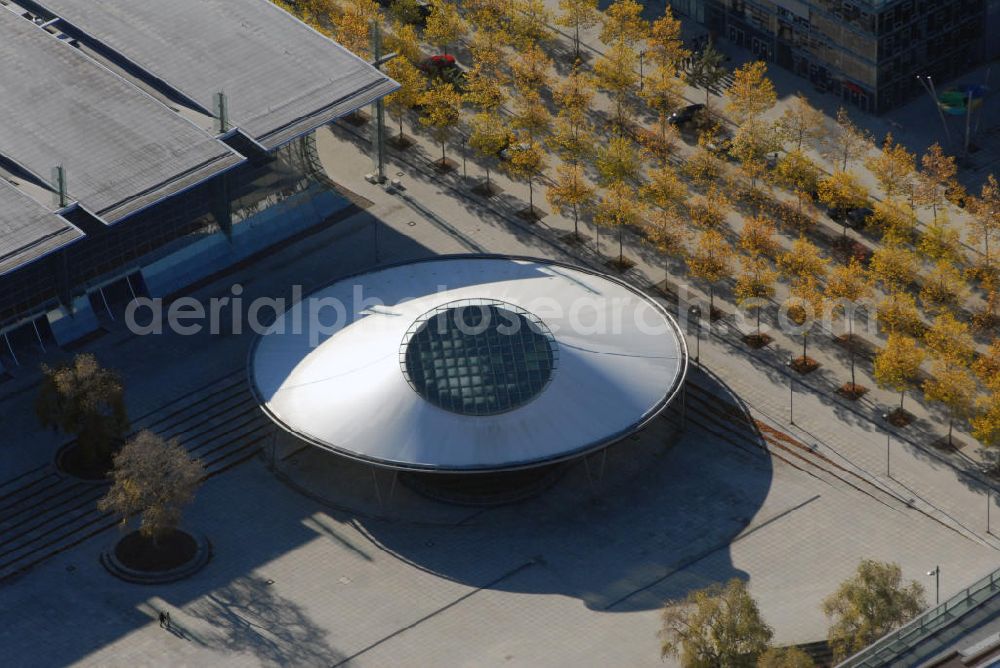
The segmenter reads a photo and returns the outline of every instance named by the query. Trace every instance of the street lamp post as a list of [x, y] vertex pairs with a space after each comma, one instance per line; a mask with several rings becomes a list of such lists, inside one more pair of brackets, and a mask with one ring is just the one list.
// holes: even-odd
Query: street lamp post
[[463, 175], [463, 179], [467, 181], [466, 155], [467, 151], [468, 136], [462, 134], [462, 153]]
[[700, 345], [701, 323], [701, 319], [702, 313], [701, 308], [697, 305], [691, 305], [688, 310], [689, 318], [695, 319], [696, 327], [696, 350], [695, 361], [696, 365], [700, 367]]
[[936, 565], [934, 569], [927, 572], [927, 576], [935, 576], [935, 605], [940, 605], [940, 565]]
[[789, 404], [790, 424], [795, 426], [794, 417], [794, 378], [791, 373], [794, 371], [793, 360], [791, 357], [787, 363], [789, 370]]

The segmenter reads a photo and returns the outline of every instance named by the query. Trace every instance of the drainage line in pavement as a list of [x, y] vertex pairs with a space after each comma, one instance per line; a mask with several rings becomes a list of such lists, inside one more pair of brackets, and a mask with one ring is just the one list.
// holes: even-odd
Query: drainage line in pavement
[[443, 606], [422, 617], [410, 624], [399, 629], [367, 646], [333, 665], [334, 668], [344, 665], [361, 655], [403, 633], [414, 628], [424, 622], [455, 606], [479, 592], [490, 588], [530, 567], [541, 563], [541, 559], [535, 558], [520, 565], [508, 571], [490, 582], [472, 590]]

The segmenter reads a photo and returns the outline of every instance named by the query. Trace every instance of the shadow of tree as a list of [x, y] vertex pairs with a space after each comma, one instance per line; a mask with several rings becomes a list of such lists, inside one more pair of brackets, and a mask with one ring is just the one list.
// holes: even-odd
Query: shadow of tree
[[231, 653], [252, 655], [261, 665], [276, 666], [330, 665], [344, 659], [342, 655], [328, 645], [326, 641], [327, 632], [311, 620], [300, 606], [275, 594], [267, 581], [258, 576], [250, 575], [239, 578], [207, 595], [191, 607], [190, 614], [210, 624], [214, 630], [214, 635], [203, 634], [201, 641], [204, 645]]

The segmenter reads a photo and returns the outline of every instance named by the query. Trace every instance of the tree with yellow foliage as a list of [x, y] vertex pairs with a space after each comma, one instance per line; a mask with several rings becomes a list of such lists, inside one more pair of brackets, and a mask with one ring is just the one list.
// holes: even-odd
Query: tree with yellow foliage
[[651, 76], [647, 77], [640, 94], [650, 109], [656, 113], [661, 140], [666, 140], [672, 127], [669, 123], [670, 114], [683, 103], [683, 85], [670, 68], [662, 65], [657, 65]]
[[487, 195], [493, 194], [490, 178], [490, 165], [498, 159], [501, 152], [509, 143], [511, 134], [504, 120], [497, 111], [486, 111], [475, 115], [471, 120], [468, 144], [479, 157], [483, 163], [486, 174], [486, 179], [482, 190]]
[[647, 217], [643, 222], [643, 229], [646, 240], [650, 243], [664, 256], [665, 266], [665, 284], [669, 277], [669, 263], [671, 258], [683, 258], [686, 254], [686, 248], [690, 234], [685, 221], [675, 206], [670, 206], [663, 208], [653, 208], [649, 210]]
[[446, 143], [451, 133], [460, 120], [461, 114], [462, 97], [450, 82], [438, 81], [433, 86], [422, 93], [419, 99], [422, 107], [422, 114], [419, 119], [421, 124], [429, 128], [436, 141], [442, 146], [442, 158], [438, 164], [441, 169], [448, 169], [446, 154]]
[[850, 386], [842, 388], [848, 396], [857, 397], [863, 392], [857, 383], [855, 367], [856, 349], [853, 330], [856, 309], [860, 306], [870, 308], [870, 303], [873, 293], [873, 287], [870, 277], [857, 259], [853, 259], [846, 265], [839, 265], [830, 272], [826, 284], [826, 296], [832, 306], [831, 310], [834, 317], [843, 317], [848, 326], [846, 342], [850, 355], [850, 369], [851, 377]]
[[557, 167], [555, 181], [547, 188], [546, 195], [547, 200], [554, 209], [561, 213], [571, 210], [574, 223], [574, 238], [581, 239], [579, 231], [579, 217], [581, 212], [589, 210], [593, 205], [595, 197], [595, 190], [586, 178], [582, 165], [564, 163]]
[[520, 52], [519, 56], [511, 63], [511, 79], [517, 93], [521, 95], [537, 94], [550, 85], [552, 62], [536, 44], [532, 44]]
[[946, 409], [948, 416], [948, 445], [953, 445], [953, 429], [955, 421], [969, 418], [973, 412], [976, 396], [976, 381], [967, 368], [941, 360], [936, 360], [931, 367], [931, 376], [922, 384], [926, 401], [941, 403]]
[[595, 222], [600, 226], [617, 230], [619, 245], [618, 267], [622, 268], [626, 267], [623, 249], [623, 241], [624, 231], [627, 226], [635, 226], [641, 221], [644, 211], [642, 203], [635, 195], [632, 187], [623, 181], [614, 181], [608, 185], [606, 194], [598, 202], [595, 215]]
[[475, 29], [472, 39], [481, 34], [490, 35], [500, 38], [502, 44], [509, 45], [513, 39], [509, 33], [512, 4], [510, 0], [462, 0], [462, 13], [467, 20]]
[[911, 207], [905, 202], [887, 199], [874, 203], [873, 211], [866, 221], [866, 226], [881, 233], [882, 244], [894, 245], [909, 244], [913, 239], [917, 221], [916, 216]]
[[697, 186], [705, 188], [717, 183], [723, 174], [723, 164], [714, 154], [703, 146], [699, 146], [687, 159], [682, 166], [683, 173]]
[[779, 159], [772, 173], [772, 177], [778, 185], [789, 189], [797, 195], [799, 212], [801, 212], [805, 198], [810, 197], [811, 193], [818, 192], [821, 173], [819, 166], [802, 152], [796, 149], [788, 152]]
[[[419, 66], [423, 56], [416, 31], [412, 25], [396, 25], [390, 34], [386, 35], [385, 40], [386, 49], [390, 52], [394, 52], [414, 66]], [[389, 64], [400, 59], [396, 58]]]
[[681, 207], [688, 195], [687, 187], [679, 178], [675, 169], [670, 165], [665, 163], [653, 169], [648, 172], [648, 181], [641, 187], [640, 194], [650, 205], [661, 208]]
[[510, 120], [511, 126], [529, 137], [534, 141], [539, 142], [550, 132], [552, 120], [547, 107], [537, 91], [530, 91], [518, 96], [515, 100], [515, 106], [514, 113]]
[[979, 197], [973, 199], [971, 210], [973, 215], [969, 242], [982, 245], [982, 265], [988, 273], [992, 270], [992, 264], [991, 244], [1000, 234], [1000, 185], [993, 174], [989, 174], [981, 189]]
[[378, 4], [372, 0], [347, 0], [340, 5], [340, 14], [336, 18], [336, 36], [338, 43], [356, 55], [368, 61], [371, 57], [371, 26], [376, 22], [381, 23], [384, 19], [380, 12]]
[[918, 244], [918, 250], [923, 256], [936, 261], [946, 261], [956, 265], [961, 264], [963, 254], [960, 233], [949, 224], [946, 216], [942, 215], [939, 219], [927, 225], [920, 234]]
[[528, 217], [535, 219], [539, 217], [533, 204], [533, 188], [534, 180], [543, 172], [547, 165], [544, 151], [538, 142], [526, 134], [522, 134], [518, 139], [518, 143], [512, 152], [509, 159], [502, 163], [505, 170], [510, 177], [516, 180], [521, 180], [526, 182], [529, 188], [529, 207], [526, 213]]
[[838, 109], [834, 127], [825, 144], [827, 157], [839, 165], [839, 171], [846, 171], [849, 163], [863, 158], [873, 146], [873, 141], [870, 133], [860, 128], [852, 121], [848, 112], [843, 106]]
[[609, 47], [604, 57], [597, 61], [594, 70], [598, 86], [607, 92], [613, 102], [615, 110], [614, 121], [618, 134], [625, 134], [629, 126], [630, 107], [629, 98], [638, 83], [637, 65], [638, 55], [633, 47], [626, 41], [620, 40]]
[[865, 164], [878, 181], [886, 198], [892, 199], [911, 193], [916, 164], [915, 154], [908, 152], [906, 147], [898, 143], [894, 143], [892, 135], [888, 133], [879, 154], [866, 159]]
[[733, 270], [732, 264], [734, 252], [730, 244], [721, 233], [714, 229], [710, 229], [700, 233], [694, 248], [687, 258], [689, 272], [692, 277], [703, 282], [708, 285], [710, 296], [710, 317], [715, 318], [714, 295], [716, 285], [728, 279], [732, 278]]
[[[614, 136], [603, 146], [598, 147], [595, 165], [599, 175], [599, 182], [605, 186], [615, 183], [622, 182], [634, 185], [639, 179], [641, 166], [638, 154], [632, 141], [626, 137]], [[633, 192], [633, 199], [637, 198]]]
[[596, 144], [593, 126], [589, 119], [589, 114], [594, 94], [594, 78], [579, 67], [574, 67], [568, 76], [560, 79], [553, 90], [553, 99], [558, 109], [553, 135], [548, 139], [549, 146], [558, 153], [562, 159], [576, 164], [593, 154]]
[[974, 341], [965, 322], [959, 321], [951, 313], [944, 313], [936, 318], [931, 326], [924, 335], [924, 342], [928, 350], [938, 358], [946, 362], [959, 366], [967, 366], [972, 360], [975, 352]]
[[761, 310], [774, 295], [777, 274], [763, 256], [751, 257], [742, 257], [742, 270], [736, 278], [734, 289], [734, 296], [738, 305], [742, 308], [754, 309], [756, 323], [756, 329], [755, 334], [748, 338], [751, 345], [758, 348], [766, 342], [761, 335]]
[[874, 277], [881, 282], [887, 292], [894, 293], [903, 291], [916, 280], [918, 268], [918, 259], [913, 251], [901, 245], [883, 245], [876, 249], [870, 260], [869, 267]]
[[726, 57], [710, 43], [695, 55], [685, 75], [686, 82], [693, 87], [703, 88], [705, 92], [705, 103], [706, 111], [710, 108], [711, 94], [729, 73], [725, 65]]
[[745, 582], [737, 577], [724, 584], [718, 582], [706, 588], [689, 592], [683, 600], [673, 600], [666, 603], [662, 612], [662, 627], [659, 633], [661, 640], [661, 658], [679, 658], [680, 665], [687, 667], [720, 667], [751, 666], [767, 649], [774, 632], [763, 620], [756, 602], [752, 597]]
[[874, 378], [881, 388], [900, 392], [900, 403], [897, 410], [902, 411], [906, 391], [913, 388], [919, 375], [919, 370], [926, 353], [921, 349], [915, 339], [901, 334], [890, 334], [886, 346], [877, 353], [874, 360]]
[[786, 647], [771, 647], [760, 656], [756, 665], [757, 668], [816, 668], [816, 665], [812, 658], [807, 653], [795, 646], [790, 646]]
[[944, 259], [937, 261], [932, 270], [923, 276], [920, 298], [925, 309], [930, 312], [944, 312], [963, 302], [968, 292], [967, 285], [960, 271], [950, 260]]
[[847, 218], [844, 214], [847, 210], [863, 206], [867, 203], [868, 193], [858, 178], [854, 173], [841, 170], [836, 170], [828, 177], [820, 180], [817, 187], [818, 199], [832, 210], [841, 211], [842, 232], [845, 237], [847, 232]]
[[420, 12], [420, 7], [417, 0], [392, 0], [389, 6], [389, 14], [394, 31], [403, 28], [412, 28], [414, 24], [419, 23], [422, 18]]
[[649, 30], [649, 23], [642, 18], [643, 6], [635, 0], [616, 0], [605, 9], [602, 24], [600, 39], [604, 44], [613, 45], [622, 42], [629, 46], [633, 46], [647, 37]]
[[986, 387], [994, 391], [1000, 392], [1000, 339], [994, 339], [991, 343], [987, 351], [978, 357], [972, 365], [972, 370]]
[[507, 58], [505, 51], [509, 39], [504, 31], [500, 29], [487, 29], [481, 28], [474, 33], [467, 44], [471, 55], [474, 68], [479, 67], [485, 76], [492, 76], [500, 85], [505, 85], [506, 81], [503, 71]]
[[484, 69], [483, 65], [476, 63], [466, 75], [463, 96], [463, 100], [471, 106], [484, 112], [495, 113], [509, 100], [505, 87], [494, 74]]
[[757, 118], [776, 104], [776, 93], [773, 83], [767, 76], [767, 67], [765, 62], [759, 60], [749, 62], [737, 68], [733, 73], [733, 81], [727, 92], [729, 98], [726, 109], [740, 124], [747, 120]]
[[957, 169], [954, 157], [946, 155], [940, 145], [935, 141], [921, 158], [921, 169], [918, 174], [915, 192], [915, 201], [922, 206], [931, 206], [935, 220], [938, 210], [946, 201], [945, 196], [949, 186], [953, 184]]
[[669, 3], [665, 3], [663, 15], [653, 23], [646, 44], [646, 51], [651, 61], [672, 77], [676, 77], [681, 68], [683, 61], [690, 55], [690, 51], [685, 49], [682, 36], [682, 26], [680, 20], [675, 18]]
[[813, 107], [801, 92], [797, 92], [790, 102], [785, 108], [777, 124], [784, 140], [794, 144], [796, 151], [801, 152], [807, 142], [818, 140], [824, 135], [825, 116], [822, 112]]
[[924, 327], [914, 298], [911, 294], [904, 292], [890, 292], [886, 297], [879, 301], [877, 308], [877, 314], [878, 320], [888, 332], [918, 336], [922, 334]]
[[559, 0], [559, 13], [556, 19], [557, 25], [573, 30], [574, 53], [577, 60], [581, 59], [581, 50], [580, 31], [598, 25], [600, 18], [597, 0]]
[[753, 259], [766, 258], [773, 258], [777, 253], [780, 247], [778, 242], [775, 238], [776, 226], [771, 218], [764, 216], [754, 216], [745, 219], [739, 238], [739, 246]]
[[397, 147], [402, 148], [410, 143], [404, 134], [403, 121], [406, 113], [417, 105], [426, 85], [426, 80], [422, 73], [414, 65], [404, 58], [398, 58], [389, 62], [386, 67], [386, 72], [400, 84], [399, 88], [385, 98], [385, 107], [389, 114], [397, 119], [399, 124], [399, 133], [395, 140]]
[[594, 135], [593, 128], [586, 115], [577, 113], [563, 108], [555, 120], [552, 133], [547, 140], [547, 144], [562, 160], [571, 164], [579, 164], [592, 156], [597, 143]]
[[822, 318], [826, 305], [826, 297], [816, 279], [810, 275], [793, 282], [790, 287], [790, 297], [787, 310], [787, 316], [794, 324], [800, 328], [803, 343], [802, 356], [792, 361], [799, 371], [806, 372], [815, 368], [815, 363], [807, 354], [807, 341], [816, 320]]
[[687, 200], [688, 215], [692, 224], [702, 229], [708, 229], [721, 230], [725, 229], [726, 218], [731, 209], [731, 203], [723, 190], [715, 185], [711, 185], [704, 196], [695, 196]]
[[824, 280], [828, 268], [829, 260], [816, 245], [804, 237], [800, 237], [793, 242], [790, 249], [778, 256], [778, 268], [782, 275], [793, 285], [808, 282], [818, 282]]
[[468, 27], [460, 14], [456, 5], [448, 0], [431, 0], [431, 10], [426, 22], [423, 34], [427, 41], [440, 49], [444, 54], [448, 54], [449, 48], [461, 40], [468, 33]]
[[980, 398], [976, 404], [976, 411], [971, 420], [972, 434], [982, 445], [988, 448], [994, 448], [1000, 446], [1000, 393], [995, 389], [988, 395]]
[[748, 118], [737, 129], [729, 149], [729, 154], [738, 160], [743, 171], [750, 180], [751, 191], [756, 188], [757, 180], [766, 173], [768, 157], [780, 149], [780, 140], [774, 125], [764, 120], [756, 118]]
[[511, 0], [512, 8], [510, 15], [510, 31], [514, 48], [520, 51], [551, 40], [553, 36], [552, 30], [548, 27], [553, 19], [543, 0]]

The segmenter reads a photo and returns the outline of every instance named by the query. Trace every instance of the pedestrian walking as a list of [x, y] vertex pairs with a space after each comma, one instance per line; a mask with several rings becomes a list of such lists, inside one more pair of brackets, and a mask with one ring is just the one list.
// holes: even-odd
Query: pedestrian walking
[[165, 615], [166, 625], [166, 627], [169, 631], [171, 628], [171, 617], [169, 612], [166, 612]]
[[160, 611], [158, 616], [160, 628], [165, 628], [167, 621], [167, 617], [166, 612]]

